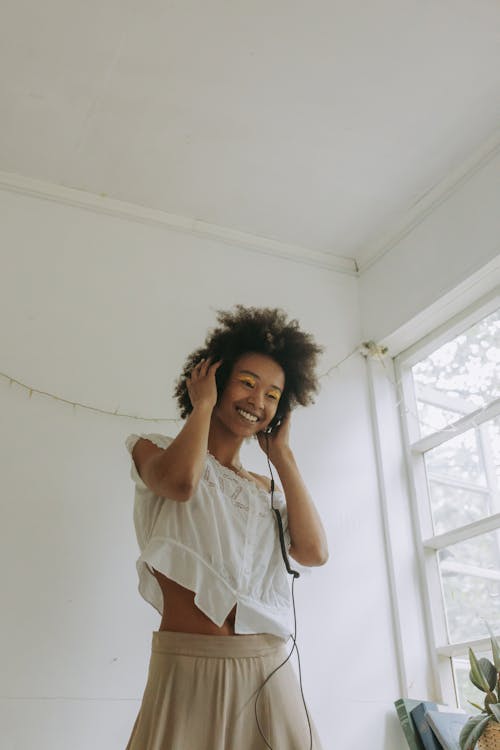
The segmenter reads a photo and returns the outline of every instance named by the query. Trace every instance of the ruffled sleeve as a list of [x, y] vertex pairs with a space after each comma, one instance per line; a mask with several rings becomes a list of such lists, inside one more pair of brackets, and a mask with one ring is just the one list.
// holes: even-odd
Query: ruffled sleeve
[[167, 448], [174, 438], [158, 434], [130, 434], [124, 442], [131, 457], [130, 475], [135, 484], [134, 512], [133, 510], [134, 524], [138, 544], [141, 551], [143, 550], [150, 539], [165, 499], [158, 496], [144, 483], [137, 470], [132, 455], [133, 448], [139, 439], [143, 438], [152, 442], [160, 448]]
[[130, 475], [137, 487], [148, 490], [148, 488], [140, 476], [132, 456], [132, 452], [138, 440], [143, 438], [148, 440], [161, 448], [166, 448], [173, 441], [172, 437], [159, 434], [130, 434], [125, 441], [125, 445], [130, 455], [131, 459]]

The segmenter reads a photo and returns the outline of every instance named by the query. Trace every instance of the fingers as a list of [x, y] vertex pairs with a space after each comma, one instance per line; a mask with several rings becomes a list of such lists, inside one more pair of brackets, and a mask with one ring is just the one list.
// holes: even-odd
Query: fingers
[[[191, 371], [190, 376], [192, 378], [196, 378], [203, 374], [205, 374], [206, 370], [206, 362], [205, 358], [203, 358], [195, 365]], [[205, 366], [205, 372], [203, 369]]]
[[204, 373], [205, 374], [209, 371], [207, 370], [217, 369], [222, 363], [222, 359], [215, 361], [213, 361], [213, 357], [209, 357], [208, 359], [204, 359], [200, 362], [204, 363], [202, 365]]
[[203, 358], [195, 365], [187, 379], [195, 379], [206, 376], [209, 370], [212, 372], [214, 372], [219, 368], [222, 363], [222, 359], [212, 363], [212, 357], [207, 358], [209, 359]]
[[222, 364], [222, 360], [214, 361], [212, 357], [207, 358], [209, 359], [203, 359], [200, 364], [202, 371], [206, 374], [209, 369], [216, 369]]
[[202, 369], [205, 363], [205, 359], [203, 359], [193, 368], [192, 375], [193, 376], [198, 376], [202, 373]]
[[212, 358], [207, 359], [203, 358], [195, 364], [187, 375], [185, 379], [187, 391], [193, 408], [198, 404], [206, 403], [214, 408], [218, 395], [215, 374], [222, 361], [212, 362]]

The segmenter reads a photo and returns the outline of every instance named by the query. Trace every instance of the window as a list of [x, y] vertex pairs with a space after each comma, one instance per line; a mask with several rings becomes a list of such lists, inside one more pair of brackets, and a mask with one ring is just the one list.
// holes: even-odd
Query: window
[[447, 703], [453, 695], [457, 704], [472, 712], [467, 699], [481, 703], [480, 694], [469, 682], [468, 650], [471, 646], [479, 657], [489, 652], [488, 622], [496, 634], [500, 634], [500, 300], [497, 295], [481, 306], [466, 312], [397, 357], [395, 363], [400, 395], [413, 501], [416, 506], [424, 574], [428, 629], [432, 634], [441, 693]]

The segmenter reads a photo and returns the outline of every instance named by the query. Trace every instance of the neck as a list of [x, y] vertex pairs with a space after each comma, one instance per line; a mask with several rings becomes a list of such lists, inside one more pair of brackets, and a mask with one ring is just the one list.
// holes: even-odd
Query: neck
[[233, 434], [216, 418], [212, 417], [208, 439], [208, 451], [222, 464], [226, 466], [230, 466], [240, 467], [241, 463], [239, 455], [241, 445], [243, 442], [244, 438]]

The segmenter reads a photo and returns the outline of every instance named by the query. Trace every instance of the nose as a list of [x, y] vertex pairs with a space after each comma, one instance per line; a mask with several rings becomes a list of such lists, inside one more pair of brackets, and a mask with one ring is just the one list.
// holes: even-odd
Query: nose
[[265, 398], [264, 393], [261, 389], [255, 388], [252, 392], [248, 397], [248, 403], [252, 405], [257, 409], [264, 412], [265, 404]]

